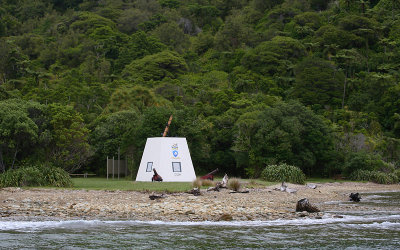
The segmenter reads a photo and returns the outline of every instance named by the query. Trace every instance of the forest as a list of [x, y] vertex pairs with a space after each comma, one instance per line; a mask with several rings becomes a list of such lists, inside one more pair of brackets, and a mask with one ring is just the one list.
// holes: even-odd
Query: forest
[[168, 136], [186, 137], [197, 175], [204, 174], [217, 168], [223, 173], [244, 178], [258, 178], [267, 165], [287, 164], [298, 167], [309, 177], [350, 176], [358, 171], [400, 176], [400, 1], [394, 0], [115, 0], [0, 0], [0, 173], [29, 166], [46, 164], [62, 168], [69, 173], [90, 172], [104, 177], [106, 170], [106, 157], [117, 157], [118, 150], [128, 161], [130, 170], [135, 177], [147, 137], [160, 137], [169, 118], [174, 115]]

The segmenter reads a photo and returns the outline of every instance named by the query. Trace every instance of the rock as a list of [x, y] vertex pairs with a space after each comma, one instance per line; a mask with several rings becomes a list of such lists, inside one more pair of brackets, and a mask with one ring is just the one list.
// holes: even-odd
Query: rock
[[360, 197], [359, 193], [352, 193], [348, 196], [350, 197], [350, 201], [359, 202], [361, 199], [361, 195]]
[[232, 215], [224, 213], [225, 214], [223, 214], [219, 217], [218, 221], [232, 221], [233, 219]]
[[297, 190], [289, 188], [286, 188], [286, 192], [291, 193], [296, 193], [297, 191]]
[[307, 198], [305, 198], [300, 200], [299, 200], [296, 205], [296, 212], [299, 212], [306, 211], [310, 213], [319, 212], [321, 211], [316, 207], [310, 204]]
[[306, 212], [302, 212], [298, 214], [298, 217], [304, 217], [308, 216], [308, 213]]
[[312, 184], [310, 183], [306, 185], [308, 188], [315, 189], [317, 188], [317, 185], [316, 184]]

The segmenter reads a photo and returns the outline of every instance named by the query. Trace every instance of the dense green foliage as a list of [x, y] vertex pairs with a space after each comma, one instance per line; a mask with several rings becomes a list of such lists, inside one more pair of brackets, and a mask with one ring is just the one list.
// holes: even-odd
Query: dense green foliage
[[306, 176], [305, 175], [301, 170], [300, 168], [290, 165], [283, 163], [284, 164], [276, 165], [269, 165], [262, 171], [261, 176], [264, 180], [274, 182], [274, 181], [279, 182], [287, 182], [299, 184], [304, 184], [306, 180]]
[[16, 169], [11, 169], [0, 175], [0, 187], [10, 187], [33, 186], [41, 186], [64, 187], [71, 187], [72, 183], [71, 179], [68, 173], [60, 168], [51, 166], [43, 165], [34, 165], [32, 166], [27, 166]]
[[350, 175], [350, 179], [352, 180], [361, 181], [369, 181], [374, 182], [380, 184], [394, 184], [399, 182], [399, 177], [394, 174], [390, 173], [388, 174], [383, 172], [366, 170], [356, 170]]
[[400, 162], [400, 3], [393, 0], [357, 1], [283, 0], [106, 0], [102, 1], [84, 0], [65, 1], [61, 0], [0, 0], [0, 172], [46, 163], [59, 167], [70, 173], [80, 171], [105, 174], [105, 158], [116, 156], [119, 151], [135, 175], [147, 137], [160, 136], [170, 115], [174, 116], [168, 136], [187, 137], [196, 173], [201, 174], [217, 168], [231, 176], [259, 177], [265, 166], [286, 163], [298, 167], [308, 176], [332, 176], [338, 174], [349, 176], [356, 170], [377, 171], [384, 173], [399, 173]]

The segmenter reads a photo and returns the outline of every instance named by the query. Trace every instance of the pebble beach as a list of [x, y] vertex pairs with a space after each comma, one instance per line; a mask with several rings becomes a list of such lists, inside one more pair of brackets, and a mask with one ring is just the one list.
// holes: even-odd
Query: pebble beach
[[[197, 196], [187, 193], [166, 193], [163, 198], [151, 200], [150, 195], [162, 195], [158, 193], [130, 191], [111, 191], [33, 188], [26, 189], [20, 188], [6, 188], [0, 189], [0, 220], [72, 220], [76, 219], [87, 220], [103, 220], [178, 221], [219, 221], [223, 220], [246, 221], [262, 221], [282, 219], [294, 219], [300, 217], [320, 218], [330, 211], [335, 211], [335, 214], [328, 213], [332, 216], [340, 216], [340, 212], [370, 209], [372, 208], [363, 206], [363, 201], [357, 203], [349, 201], [349, 194], [359, 192], [360, 194], [373, 192], [390, 191], [400, 192], [400, 185], [383, 185], [371, 183], [336, 182], [320, 184], [315, 182], [317, 187], [313, 189], [304, 185], [288, 184], [289, 188], [297, 190], [295, 193], [291, 193], [279, 191], [280, 185], [247, 189], [249, 193], [233, 193], [227, 189], [221, 189], [220, 192], [201, 190], [201, 195]], [[311, 204], [319, 208], [320, 213], [295, 212], [296, 202], [306, 197]]]

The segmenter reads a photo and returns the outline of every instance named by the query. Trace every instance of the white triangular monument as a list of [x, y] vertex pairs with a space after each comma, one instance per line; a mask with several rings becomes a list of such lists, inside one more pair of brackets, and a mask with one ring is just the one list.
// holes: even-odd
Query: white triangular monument
[[196, 179], [196, 177], [186, 138], [178, 137], [155, 137], [147, 139], [145, 147], [137, 174], [136, 181], [151, 182], [153, 175], [153, 169], [156, 169], [157, 173], [161, 176], [164, 182], [191, 182]]

